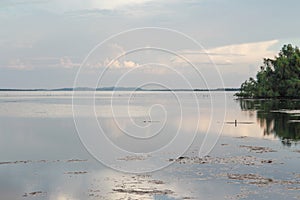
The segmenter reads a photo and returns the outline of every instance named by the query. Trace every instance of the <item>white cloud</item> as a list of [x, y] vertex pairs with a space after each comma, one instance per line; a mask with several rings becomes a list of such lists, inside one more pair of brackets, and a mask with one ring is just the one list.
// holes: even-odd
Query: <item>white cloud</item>
[[211, 56], [217, 63], [220, 62], [228, 63], [233, 64], [249, 64], [253, 63], [262, 62], [262, 59], [266, 57], [271, 57], [271, 58], [275, 56], [276, 52], [272, 50], [270, 50], [270, 46], [271, 47], [279, 42], [278, 40], [270, 40], [272, 41], [268, 41], [253, 43], [247, 43], [227, 46], [215, 48], [207, 51], [210, 53], [216, 54]]
[[[139, 65], [138, 63], [132, 60], [130, 60], [126, 59], [126, 52], [123, 47], [115, 43], [111, 44], [107, 44], [103, 50], [101, 47], [99, 51], [95, 50], [89, 58], [84, 67], [86, 67], [94, 69], [100, 68], [104, 68], [108, 67], [114, 69], [122, 69], [138, 67]], [[114, 60], [117, 59], [119, 60]]]
[[[209, 49], [205, 52], [205, 50], [201, 51], [185, 50], [178, 53], [185, 57], [193, 63], [202, 63], [209, 62], [209, 57], [218, 65], [228, 65], [245, 64], [249, 65], [250, 64], [256, 64], [261, 63], [263, 58], [267, 57], [271, 58], [275, 56], [276, 52], [269, 49], [280, 41], [277, 40], [268, 41], [252, 43], [237, 44], [225, 46]], [[172, 62], [180, 64], [185, 62], [184, 59], [176, 58]]]
[[154, 0], [102, 0], [98, 1], [92, 0], [63, 0], [65, 1], [58, 0], [54, 0], [49, 3], [49, 6], [47, 6], [47, 9], [51, 9], [52, 11], [65, 12], [80, 10], [114, 10], [119, 9], [123, 7], [142, 4], [146, 3]]
[[104, 64], [104, 67], [110, 66], [108, 67], [112, 68], [121, 68], [121, 63], [117, 60], [113, 62], [108, 60], [105, 62], [108, 64]]
[[124, 6], [140, 4], [151, 1], [152, 0], [125, 0], [127, 1], [121, 0], [107, 0], [97, 1], [91, 0], [90, 3], [90, 4], [93, 8], [110, 9], [114, 9], [119, 8]]
[[138, 65], [138, 64], [132, 61], [125, 61], [123, 62], [124, 66], [124, 67], [129, 68], [137, 67]]
[[71, 59], [70, 57], [64, 56], [66, 57], [62, 57], [60, 60], [60, 64], [62, 67], [70, 69], [75, 67], [79, 67], [80, 65], [80, 63], [74, 63]]
[[107, 59], [104, 63], [103, 67], [117, 68], [118, 69], [134, 68], [139, 66], [139, 64], [129, 60], [121, 61], [118, 60], [114, 61], [113, 62]]
[[108, 58], [106, 58], [104, 62], [100, 62], [93, 64], [89, 63], [85, 63], [87, 64], [83, 67], [87, 67], [93, 69], [104, 68], [108, 67], [112, 69], [125, 69], [134, 68], [139, 66], [139, 64], [133, 61], [127, 60], [123, 61], [115, 60], [116, 61], [111, 60]]

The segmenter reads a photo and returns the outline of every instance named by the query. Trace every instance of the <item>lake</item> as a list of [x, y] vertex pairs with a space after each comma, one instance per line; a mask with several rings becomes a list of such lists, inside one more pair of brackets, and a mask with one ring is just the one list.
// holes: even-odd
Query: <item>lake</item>
[[236, 100], [233, 92], [148, 92], [144, 91], [86, 92], [78, 92], [72, 97], [72, 92], [56, 92], [0, 92], [0, 189], [1, 199], [47, 199], [51, 200], [78, 199], [160, 199], [164, 200], [189, 199], [300, 199], [300, 100]]

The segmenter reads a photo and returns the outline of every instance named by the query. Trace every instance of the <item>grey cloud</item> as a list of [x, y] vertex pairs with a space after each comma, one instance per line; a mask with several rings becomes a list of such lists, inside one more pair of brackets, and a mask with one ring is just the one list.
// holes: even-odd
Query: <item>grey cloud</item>
[[0, 4], [0, 8], [11, 7], [21, 5], [28, 5], [37, 4], [46, 3], [49, 1], [45, 0], [1, 0]]
[[92, 16], [119, 16], [124, 15], [124, 12], [123, 12], [119, 10], [100, 9], [81, 9], [83, 10], [68, 11], [64, 13], [66, 15], [72, 17]]

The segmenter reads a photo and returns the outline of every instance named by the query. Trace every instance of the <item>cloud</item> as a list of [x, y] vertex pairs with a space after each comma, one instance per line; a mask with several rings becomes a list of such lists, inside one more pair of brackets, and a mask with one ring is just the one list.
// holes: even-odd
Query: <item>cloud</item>
[[110, 13], [109, 10], [112, 11], [118, 10], [128, 6], [139, 5], [149, 2], [154, 0], [125, 0], [127, 1], [121, 0], [103, 0], [99, 1], [91, 0], [63, 0], [65, 1], [59, 0], [52, 0], [48, 5], [46, 9], [56, 12], [61, 12], [65, 13], [77, 11], [82, 12], [82, 14], [94, 13], [95, 14], [105, 14]]
[[33, 44], [28, 42], [19, 42], [21, 43], [16, 43], [14, 47], [16, 48], [31, 49], [33, 48]]
[[[275, 51], [271, 50], [270, 51], [271, 47], [279, 42], [278, 40], [273, 40], [269, 41], [260, 42], [252, 43], [247, 43], [227, 46], [215, 48], [210, 50], [208, 50], [208, 52], [218, 54], [216, 55], [212, 55], [213, 60], [217, 62], [225, 62], [233, 64], [249, 64], [254, 63], [261, 62], [264, 57], [274, 57], [276, 53]], [[243, 55], [244, 56], [239, 56], [239, 55]]]
[[32, 1], [28, 0], [1, 0], [0, 5], [1, 8], [6, 7], [14, 6], [23, 5], [27, 5], [36, 4], [45, 3], [48, 1], [46, 0], [30, 0]]
[[[114, 43], [112, 44], [108, 44], [103, 47], [104, 48], [99, 48], [99, 51], [95, 50], [90, 56], [84, 67], [95, 69], [100, 68], [104, 68], [108, 67], [112, 69], [125, 69], [137, 67], [140, 65], [138, 63], [132, 60], [128, 59], [126, 59], [126, 52], [124, 48], [118, 44]], [[117, 59], [119, 60], [114, 60]]]
[[[94, 9], [105, 9], [112, 10], [117, 9], [121, 7], [132, 5], [142, 4], [148, 2], [152, 0], [125, 0], [127, 1], [121, 0], [103, 0], [99, 1], [89, 0], [81, 0], [81, 4], [82, 2], [84, 6], [85, 4], [87, 8]], [[75, 0], [69, 0], [65, 2], [71, 3]], [[76, 1], [80, 2], [78, 0]], [[57, 0], [59, 1], [61, 0]]]
[[8, 68], [18, 70], [32, 70], [38, 68], [61, 68], [70, 69], [78, 67], [82, 64], [81, 63], [77, 63], [73, 61], [71, 57], [65, 56], [61, 57], [45, 57], [25, 58], [18, 58], [9, 60], [7, 63], [2, 63], [1, 66], [3, 68]]
[[125, 68], [131, 68], [139, 66], [138, 65], [138, 64], [132, 61], [124, 61], [123, 63]]
[[112, 60], [108, 58], [106, 58], [105, 61], [96, 63], [95, 64], [89, 63], [87, 62], [85, 66], [83, 66], [92, 69], [96, 69], [109, 67], [111, 69], [125, 69], [134, 68], [139, 66], [139, 64], [133, 61], [129, 60], [122, 61], [120, 60]]
[[80, 63], [74, 63], [71, 59], [71, 58], [66, 56], [61, 58], [60, 59], [60, 65], [64, 68], [70, 69], [75, 67], [79, 67], [80, 65]]
[[119, 10], [101, 9], [82, 9], [80, 10], [71, 11], [67, 11], [64, 13], [68, 16], [73, 17], [93, 16], [95, 15], [106, 16], [120, 16], [125, 14], [123, 12]]
[[7, 66], [7, 68], [19, 70], [31, 70], [33, 69], [32, 65], [29, 64], [24, 62], [25, 61], [21, 61], [21, 59], [17, 58], [19, 59], [16, 59], [10, 60]]
[[123, 61], [118, 61], [120, 60], [113, 61], [106, 59], [103, 64], [102, 67], [106, 67], [119, 69], [123, 69], [134, 68], [139, 66], [139, 64], [134, 62], [134, 61], [127, 60]]
[[[209, 56], [213, 60], [215, 64], [220, 65], [227, 65], [248, 64], [246, 65], [252, 64], [256, 64], [261, 63], [263, 58], [268, 57], [273, 57], [277, 53], [270, 48], [279, 42], [278, 40], [270, 40], [272, 41], [267, 41], [251, 43], [237, 44], [218, 47], [209, 49], [205, 52], [204, 50], [197, 51], [193, 50], [185, 50], [178, 52], [178, 53], [186, 58], [193, 63], [209, 63]], [[173, 62], [177, 64], [181, 64], [185, 62], [183, 59], [177, 58], [173, 58]]]

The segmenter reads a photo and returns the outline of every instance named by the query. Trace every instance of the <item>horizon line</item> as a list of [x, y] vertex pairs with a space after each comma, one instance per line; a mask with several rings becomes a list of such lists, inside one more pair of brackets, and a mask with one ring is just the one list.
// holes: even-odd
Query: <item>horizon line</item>
[[50, 89], [40, 88], [28, 88], [24, 89], [16, 88], [0, 88], [0, 91], [238, 91], [241, 89], [239, 88], [232, 87], [216, 88], [194, 88], [190, 89], [184, 88], [162, 89], [155, 88], [151, 89], [140, 88], [130, 87], [118, 87], [111, 86], [107, 87], [101, 87], [97, 88], [87, 87], [78, 87], [74, 88], [70, 87], [62, 88], [54, 88]]

